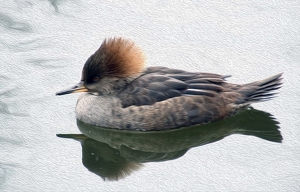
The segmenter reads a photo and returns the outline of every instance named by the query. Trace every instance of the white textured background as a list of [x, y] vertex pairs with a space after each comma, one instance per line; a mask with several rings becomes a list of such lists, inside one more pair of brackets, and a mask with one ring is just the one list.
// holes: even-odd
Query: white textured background
[[[0, 1], [0, 104], [1, 109], [0, 118], [0, 191], [7, 191], [233, 191], [300, 191], [300, 135], [300, 88], [299, 84], [300, 66], [300, 1], [295, 0], [281, 1], [255, 0], [251, 1], [154, 1], [98, 1], [66, 0], [18, 1]], [[216, 143], [192, 149], [182, 158], [172, 161], [160, 163], [146, 163], [143, 169], [118, 182], [103, 182], [101, 178], [87, 171], [81, 164], [81, 146], [76, 141], [59, 139], [54, 134], [61, 133], [78, 133], [75, 122], [74, 111], [77, 95], [62, 97], [54, 97], [55, 92], [78, 81], [84, 62], [99, 46], [104, 38], [118, 35], [130, 38], [143, 48], [147, 57], [147, 66], [159, 65], [189, 70], [234, 75], [229, 81], [237, 83], [251, 82], [284, 71], [284, 85], [279, 96], [275, 100], [255, 105], [256, 108], [272, 113], [281, 124], [281, 129], [284, 140], [283, 144], [271, 143], [257, 138], [238, 135], [234, 135]]]

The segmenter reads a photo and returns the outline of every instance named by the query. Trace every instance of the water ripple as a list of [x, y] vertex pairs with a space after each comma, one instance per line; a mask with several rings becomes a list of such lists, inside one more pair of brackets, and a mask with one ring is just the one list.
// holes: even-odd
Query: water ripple
[[0, 13], [0, 26], [1, 26], [7, 29], [11, 30], [15, 30], [25, 32], [32, 32], [32, 29], [29, 24], [23, 22], [17, 21], [13, 18], [9, 16], [2, 13]]

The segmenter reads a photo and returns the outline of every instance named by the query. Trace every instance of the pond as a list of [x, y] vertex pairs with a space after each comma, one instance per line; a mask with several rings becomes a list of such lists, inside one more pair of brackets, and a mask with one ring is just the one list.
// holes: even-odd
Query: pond
[[[30, 1], [9, 1], [1, 1], [0, 16], [0, 45], [1, 49], [0, 90], [0, 191], [210, 191], [300, 191], [300, 106], [300, 88], [299, 84], [300, 66], [300, 16], [299, 11], [300, 3], [295, 1], [282, 2], [256, 1], [247, 2], [226, 1], [203, 2], [197, 1], [180, 2], [166, 1], [144, 2], [130, 1], [103, 2], [95, 1]], [[241, 84], [262, 79], [283, 72], [283, 85], [276, 98], [265, 102], [253, 104], [253, 106], [227, 119], [203, 125], [166, 131], [143, 132], [139, 131], [124, 131], [90, 126], [76, 119], [74, 110], [79, 93], [58, 97], [54, 93], [79, 81], [82, 68], [87, 58], [98, 49], [104, 38], [122, 36], [133, 40], [146, 53], [146, 66], [163, 66], [196, 72], [209, 72], [232, 76], [226, 81]]]

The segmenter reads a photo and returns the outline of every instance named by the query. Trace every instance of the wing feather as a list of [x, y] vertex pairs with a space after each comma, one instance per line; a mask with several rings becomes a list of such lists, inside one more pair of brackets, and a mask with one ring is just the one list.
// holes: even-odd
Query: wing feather
[[124, 108], [134, 105], [136, 106], [149, 105], [172, 98], [181, 96], [185, 95], [211, 97], [215, 97], [219, 91], [223, 91], [222, 85], [224, 82], [224, 80], [227, 76], [209, 73], [194, 73], [176, 69], [171, 69], [164, 67], [149, 67], [141, 76], [136, 79], [131, 83], [122, 91], [118, 95], [118, 97], [121, 101]]

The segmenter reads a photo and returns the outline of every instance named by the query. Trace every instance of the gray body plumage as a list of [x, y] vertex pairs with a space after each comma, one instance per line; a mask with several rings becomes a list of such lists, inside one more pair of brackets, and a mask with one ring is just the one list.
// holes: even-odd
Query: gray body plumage
[[121, 89], [110, 94], [100, 95], [92, 93], [84, 93], [79, 98], [76, 107], [76, 115], [78, 119], [86, 123], [98, 126], [112, 128], [136, 130], [163, 130], [206, 123], [227, 117], [234, 114], [240, 109], [254, 102], [262, 101], [270, 98], [275, 94], [270, 91], [277, 90], [280, 86], [281, 74], [276, 75], [264, 80], [242, 85], [233, 84], [225, 82], [224, 78], [229, 77], [216, 74], [204, 73], [196, 73], [162, 67], [149, 67], [140, 76], [129, 82]]
[[272, 98], [275, 93], [273, 91], [281, 87], [281, 74], [276, 75], [263, 80], [241, 85], [233, 84], [225, 82], [226, 76], [216, 74], [191, 72], [163, 67], [151, 67], [144, 69], [145, 59], [141, 50], [132, 41], [118, 37], [105, 39], [98, 50], [88, 58], [83, 68], [80, 82], [71, 88], [57, 93], [57, 95], [61, 95], [79, 92], [86, 92], [79, 97], [76, 107], [76, 114], [77, 118], [85, 123], [103, 127], [132, 130], [162, 130], [195, 125], [207, 123], [221, 119], [234, 114], [245, 107], [254, 102], [264, 101]]

